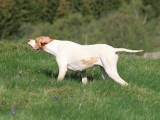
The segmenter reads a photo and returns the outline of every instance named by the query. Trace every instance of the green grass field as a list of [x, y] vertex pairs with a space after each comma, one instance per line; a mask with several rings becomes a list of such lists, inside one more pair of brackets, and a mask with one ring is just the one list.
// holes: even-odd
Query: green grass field
[[118, 63], [118, 71], [120, 75], [123, 79], [129, 83], [129, 87], [124, 87], [118, 84], [108, 77], [105, 81], [102, 78], [98, 67], [92, 68], [87, 71], [87, 74], [89, 81], [87, 85], [81, 85], [81, 76], [79, 72], [68, 71], [64, 81], [60, 82], [57, 82], [58, 68], [54, 57], [40, 50], [39, 51], [25, 50], [8, 50], [10, 51], [0, 52], [0, 120], [156, 120], [160, 119], [160, 60], [149, 60], [137, 57], [125, 56], [120, 56]]

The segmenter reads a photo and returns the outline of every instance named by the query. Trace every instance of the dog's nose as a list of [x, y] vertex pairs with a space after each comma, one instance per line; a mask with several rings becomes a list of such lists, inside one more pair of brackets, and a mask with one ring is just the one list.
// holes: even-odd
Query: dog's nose
[[30, 40], [27, 41], [30, 42]]

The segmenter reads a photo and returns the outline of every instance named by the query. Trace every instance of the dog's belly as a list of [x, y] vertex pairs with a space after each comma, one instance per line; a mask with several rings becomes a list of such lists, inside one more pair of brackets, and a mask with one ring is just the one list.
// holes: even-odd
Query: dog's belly
[[98, 65], [102, 65], [98, 57], [91, 57], [87, 59], [74, 60], [73, 62], [73, 60], [69, 62], [67, 68], [72, 70], [75, 71], [82, 71], [91, 67]]
[[88, 65], [90, 66], [78, 65], [68, 64], [67, 68], [74, 71], [82, 71], [91, 67], [95, 66], [97, 64]]

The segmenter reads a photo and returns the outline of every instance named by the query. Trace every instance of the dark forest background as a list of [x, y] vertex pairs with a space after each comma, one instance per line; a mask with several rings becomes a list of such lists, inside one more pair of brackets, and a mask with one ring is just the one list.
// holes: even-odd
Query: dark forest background
[[105, 43], [111, 45], [115, 47], [123, 47], [133, 49], [143, 49], [146, 51], [160, 50], [160, 0], [0, 0], [0, 41], [15, 41], [27, 43], [25, 42], [30, 38], [34, 38], [38, 36], [48, 36], [52, 38], [66, 40], [70, 40], [82, 44]]

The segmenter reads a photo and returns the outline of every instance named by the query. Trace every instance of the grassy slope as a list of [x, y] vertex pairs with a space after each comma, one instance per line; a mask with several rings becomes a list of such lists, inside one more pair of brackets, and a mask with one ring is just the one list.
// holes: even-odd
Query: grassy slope
[[[97, 120], [107, 119], [120, 120], [158, 120], [160, 117], [159, 110], [160, 112], [160, 91], [159, 87], [160, 83], [160, 60], [146, 60], [142, 58], [128, 57], [123, 56], [119, 58], [118, 65], [118, 70], [121, 77], [129, 83], [129, 87], [123, 87], [113, 81], [109, 78], [103, 80], [101, 76], [99, 71], [99, 67], [96, 67], [87, 71], [89, 82], [86, 86], [81, 84], [81, 77], [79, 72], [68, 71], [65, 80], [62, 82], [57, 82], [56, 80], [58, 73], [58, 69], [55, 60], [52, 56], [45, 53], [41, 51], [22, 51], [14, 50], [16, 51], [1, 52], [0, 55], [0, 120], [12, 120], [19, 119], [23, 120], [34, 119], [38, 120], [53, 119], [64, 119]], [[16, 110], [16, 114], [12, 114], [12, 110]], [[19, 70], [23, 70], [21, 74], [19, 74]], [[55, 84], [51, 83], [55, 80]], [[5, 81], [5, 76], [7, 78]]]

